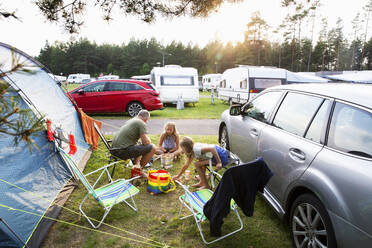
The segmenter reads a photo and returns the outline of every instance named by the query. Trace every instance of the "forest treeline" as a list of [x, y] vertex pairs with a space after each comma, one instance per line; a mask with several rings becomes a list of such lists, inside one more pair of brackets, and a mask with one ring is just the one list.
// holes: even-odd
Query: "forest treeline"
[[[294, 72], [305, 71], [372, 70], [372, 38], [366, 41], [368, 29], [368, 19], [364, 29], [365, 18], [358, 13], [353, 20], [352, 34], [345, 34], [342, 19], [338, 19], [335, 27], [329, 29], [326, 17], [321, 19], [321, 29], [317, 37], [313, 37], [317, 6], [313, 4], [306, 8], [295, 6], [295, 11], [292, 15], [288, 15], [278, 27], [274, 28], [269, 27], [258, 11], [253, 14], [244, 33], [244, 41], [235, 43], [230, 42], [225, 44], [218, 40], [212, 41], [202, 48], [191, 43], [187, 44], [175, 41], [165, 45], [155, 39], [133, 39], [121, 45], [105, 44], [99, 45], [92, 41], [85, 39], [63, 43], [59, 42], [52, 44], [46, 42], [37, 59], [57, 75], [68, 75], [74, 73], [88, 73], [92, 76], [97, 76], [102, 73], [118, 75], [122, 78], [128, 78], [134, 75], [142, 75], [150, 73], [151, 69], [164, 63], [198, 68], [199, 75], [217, 72], [221, 73], [225, 70], [240, 64], [256, 66], [271, 66], [287, 69]], [[368, 11], [368, 18], [372, 8], [372, 0], [369, 0]], [[303, 35], [306, 26], [309, 35]]]

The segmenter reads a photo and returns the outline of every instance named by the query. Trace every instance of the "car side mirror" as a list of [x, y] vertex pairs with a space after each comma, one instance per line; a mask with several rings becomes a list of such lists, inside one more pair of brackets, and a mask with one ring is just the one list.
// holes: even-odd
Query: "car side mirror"
[[81, 89], [76, 92], [80, 95], [81, 95], [85, 93], [84, 90], [85, 89]]
[[241, 105], [232, 105], [230, 108], [230, 115], [235, 116], [237, 116], [241, 114]]

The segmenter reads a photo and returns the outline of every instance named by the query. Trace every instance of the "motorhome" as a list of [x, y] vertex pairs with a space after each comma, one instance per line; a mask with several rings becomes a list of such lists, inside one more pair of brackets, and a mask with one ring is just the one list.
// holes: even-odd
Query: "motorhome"
[[82, 74], [78, 73], [80, 74], [70, 74], [67, 79], [67, 82], [70, 83], [82, 83], [84, 79], [90, 79], [90, 75], [88, 74]]
[[223, 72], [219, 87], [218, 88], [218, 98], [222, 100], [227, 101], [231, 104], [234, 103], [243, 103], [254, 97], [256, 95], [263, 90], [270, 87], [286, 83], [286, 70], [284, 69], [270, 67], [266, 67], [244, 66], [240, 65], [239, 67], [228, 69]]
[[154, 67], [151, 72], [151, 80], [160, 93], [160, 98], [163, 103], [177, 103], [177, 101], [180, 97], [186, 103], [194, 103], [199, 101], [198, 78], [198, 74], [197, 69], [189, 67], [182, 67], [178, 65], [167, 65], [163, 67]]
[[207, 74], [202, 77], [202, 84], [203, 90], [206, 90], [217, 89], [221, 80], [221, 78], [222, 74]]

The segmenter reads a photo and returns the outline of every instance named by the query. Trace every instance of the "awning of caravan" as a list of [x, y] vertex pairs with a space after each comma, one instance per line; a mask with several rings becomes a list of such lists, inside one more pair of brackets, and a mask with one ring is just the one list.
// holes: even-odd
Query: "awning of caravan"
[[343, 74], [331, 75], [327, 75], [326, 77], [333, 80], [349, 82], [354, 83], [372, 83], [372, 71], [354, 71], [352, 72], [344, 72]]
[[298, 73], [287, 71], [287, 83], [325, 83], [331, 81], [326, 79], [313, 75], [312, 73], [298, 72]]

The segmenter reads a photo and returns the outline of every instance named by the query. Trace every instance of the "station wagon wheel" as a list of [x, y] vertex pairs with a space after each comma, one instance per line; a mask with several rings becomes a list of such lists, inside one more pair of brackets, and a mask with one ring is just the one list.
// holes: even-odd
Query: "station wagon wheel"
[[134, 117], [138, 114], [139, 111], [143, 109], [143, 105], [141, 103], [137, 102], [132, 102], [130, 103], [129, 103], [127, 107], [127, 111], [129, 115], [129, 116]]
[[221, 147], [225, 148], [226, 150], [230, 150], [229, 143], [228, 134], [226, 126], [223, 126], [222, 131], [221, 129], [220, 143]]
[[319, 247], [330, 248], [336, 247], [336, 242], [332, 225], [328, 214], [325, 208], [319, 199], [310, 194], [305, 194], [298, 197], [292, 205], [290, 216], [290, 222], [291, 234], [294, 247], [298, 248], [302, 247], [315, 248]]

